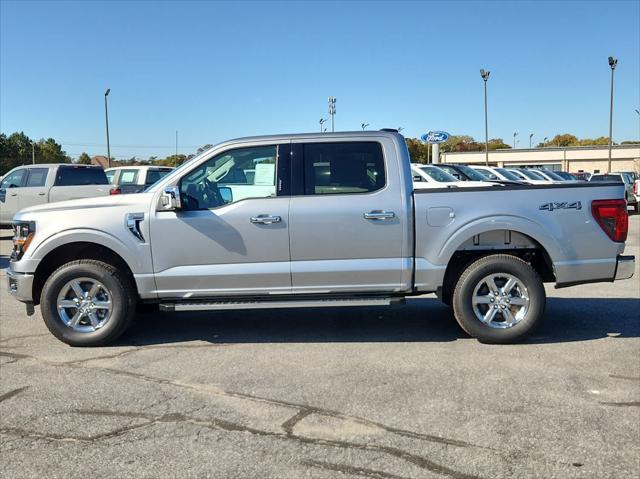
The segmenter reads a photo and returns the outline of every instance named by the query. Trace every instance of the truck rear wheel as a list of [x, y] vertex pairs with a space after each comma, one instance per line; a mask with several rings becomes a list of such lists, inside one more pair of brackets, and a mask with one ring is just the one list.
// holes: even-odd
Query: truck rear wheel
[[482, 342], [493, 343], [512, 343], [524, 339], [537, 325], [542, 319], [545, 307], [546, 297], [543, 283], [534, 269], [526, 262], [515, 256], [500, 254], [480, 258], [467, 267], [457, 281], [453, 296], [453, 307], [456, 320], [465, 331]]
[[97, 346], [104, 345], [115, 340], [129, 327], [135, 313], [135, 299], [132, 293], [134, 289], [128, 277], [109, 264], [94, 260], [78, 260], [66, 264], [57, 269], [47, 280], [42, 290], [41, 299], [41, 310], [46, 326], [55, 337], [71, 346]]

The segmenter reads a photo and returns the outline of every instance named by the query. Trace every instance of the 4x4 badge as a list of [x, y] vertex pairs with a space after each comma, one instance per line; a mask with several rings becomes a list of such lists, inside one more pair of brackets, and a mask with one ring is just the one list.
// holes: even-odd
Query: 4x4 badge
[[582, 206], [580, 201], [575, 202], [550, 202], [544, 204], [539, 207], [540, 210], [552, 211], [560, 209], [572, 209], [581, 210]]

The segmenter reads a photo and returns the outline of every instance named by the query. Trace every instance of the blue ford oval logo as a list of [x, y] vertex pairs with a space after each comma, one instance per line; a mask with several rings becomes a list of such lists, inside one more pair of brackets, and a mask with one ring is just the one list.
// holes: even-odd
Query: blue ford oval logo
[[429, 131], [429, 132], [421, 136], [421, 139], [426, 142], [433, 143], [441, 143], [447, 141], [450, 135], [446, 132], [442, 131]]

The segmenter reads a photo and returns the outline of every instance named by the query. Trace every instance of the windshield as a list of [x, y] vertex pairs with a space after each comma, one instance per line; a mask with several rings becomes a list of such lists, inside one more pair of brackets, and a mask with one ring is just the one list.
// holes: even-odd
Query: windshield
[[438, 168], [434, 167], [421, 167], [420, 169], [424, 172], [430, 177], [436, 181], [441, 182], [454, 182], [459, 181], [455, 177], [444, 171]]
[[507, 179], [513, 181], [520, 181], [520, 179], [518, 176], [504, 168], [495, 168], [495, 170]]
[[523, 175], [530, 179], [535, 180], [539, 180], [546, 181], [546, 180], [543, 176], [536, 172], [530, 170], [526, 170], [523, 169], [519, 170]]
[[470, 167], [465, 165], [458, 165], [455, 167], [470, 179], [468, 180], [477, 181], [483, 181], [487, 179], [482, 175], [482, 174]]
[[571, 174], [567, 172], [556, 172], [557, 175], [561, 177], [565, 180], [571, 181], [572, 180], [576, 180], [577, 178]]
[[546, 168], [543, 172], [546, 176], [550, 177], [552, 180], [559, 181], [564, 181], [564, 178], [556, 173], [550, 170], [546, 170]]

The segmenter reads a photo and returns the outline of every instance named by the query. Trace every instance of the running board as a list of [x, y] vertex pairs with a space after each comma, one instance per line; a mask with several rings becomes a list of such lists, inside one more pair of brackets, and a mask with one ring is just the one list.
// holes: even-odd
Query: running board
[[286, 308], [306, 308], [329, 307], [350, 307], [373, 306], [385, 306], [393, 304], [400, 304], [404, 303], [404, 297], [364, 297], [362, 298], [352, 298], [305, 300], [269, 300], [261, 301], [257, 300], [253, 301], [231, 301], [185, 302], [165, 303], [161, 303], [159, 307], [161, 311], [171, 312], [176, 311], [197, 311], [220, 310], [243, 309], [263, 309]]

